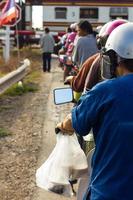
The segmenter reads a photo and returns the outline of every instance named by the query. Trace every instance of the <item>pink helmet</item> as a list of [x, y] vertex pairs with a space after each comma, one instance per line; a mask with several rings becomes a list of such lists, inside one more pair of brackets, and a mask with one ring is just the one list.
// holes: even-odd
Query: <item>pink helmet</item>
[[101, 47], [105, 46], [106, 41], [108, 37], [114, 29], [123, 24], [128, 22], [127, 20], [121, 19], [117, 19], [113, 21], [111, 21], [109, 22], [104, 25], [101, 29], [98, 35], [97, 40], [97, 45], [100, 50], [101, 48]]
[[121, 19], [117, 19], [115, 20], [108, 24], [108, 25], [104, 33], [104, 35], [110, 35], [113, 30], [119, 26], [123, 24], [129, 22], [127, 20]]

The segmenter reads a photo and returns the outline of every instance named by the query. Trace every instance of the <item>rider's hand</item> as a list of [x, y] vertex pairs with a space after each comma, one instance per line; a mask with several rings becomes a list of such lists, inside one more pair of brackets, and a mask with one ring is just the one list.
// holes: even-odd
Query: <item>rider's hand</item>
[[68, 84], [72, 85], [73, 76], [69, 76], [65, 79], [64, 84]]
[[74, 133], [74, 129], [72, 127], [71, 114], [70, 114], [68, 115], [67, 115], [63, 122], [58, 123], [56, 127], [57, 128], [59, 128], [64, 135], [72, 135]]

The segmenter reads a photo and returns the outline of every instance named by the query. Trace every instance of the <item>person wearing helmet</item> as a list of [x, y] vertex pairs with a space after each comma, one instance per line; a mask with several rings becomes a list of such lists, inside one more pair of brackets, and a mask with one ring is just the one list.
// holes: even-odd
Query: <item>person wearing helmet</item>
[[[106, 69], [107, 67], [107, 60], [105, 55], [101, 57], [100, 54], [101, 53], [97, 53], [87, 59], [83, 64], [81, 68], [76, 76], [70, 76], [66, 78], [66, 82], [70, 84], [75, 92], [82, 92], [90, 89], [99, 82], [100, 82], [111, 77], [110, 74], [108, 74]], [[122, 19], [116, 19], [118, 20], [111, 21], [105, 24], [101, 29], [97, 37], [97, 42], [99, 49], [103, 48], [108, 37], [114, 29], [121, 25], [125, 23], [127, 23], [127, 21]], [[106, 68], [104, 68], [104, 64], [105, 66]]]
[[[81, 98], [77, 106], [72, 109], [72, 113], [60, 124], [57, 125], [61, 130], [68, 134], [73, 134], [73, 130], [80, 135], [87, 135], [92, 127], [96, 146], [92, 161], [92, 171], [90, 183], [88, 183], [88, 188], [83, 200], [133, 200], [133, 157], [132, 153], [133, 141], [133, 91], [132, 87], [133, 79], [133, 23], [125, 23], [117, 28], [112, 32], [107, 40], [105, 47], [104, 52], [109, 57], [111, 65], [110, 71], [113, 68], [116, 78], [111, 79], [98, 84], [94, 87]], [[67, 131], [67, 126], [69, 127], [68, 132]]]
[[77, 23], [74, 23], [70, 25], [70, 27], [72, 31], [67, 38], [66, 43], [65, 45], [66, 53], [71, 54], [73, 49], [71, 46], [73, 46], [70, 44], [73, 44], [76, 36], [77, 34], [77, 30], [76, 29]]

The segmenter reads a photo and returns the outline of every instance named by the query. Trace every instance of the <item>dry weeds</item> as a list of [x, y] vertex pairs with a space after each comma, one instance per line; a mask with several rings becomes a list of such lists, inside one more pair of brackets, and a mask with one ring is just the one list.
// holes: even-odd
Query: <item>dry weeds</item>
[[31, 62], [31, 70], [37, 70], [40, 65], [41, 57], [41, 53], [40, 49], [33, 49], [26, 47], [28, 48], [24, 48], [19, 51], [19, 55], [17, 50], [13, 50], [11, 53], [10, 58], [8, 63], [5, 63], [4, 58], [3, 60], [2, 50], [0, 53], [0, 74], [2, 74], [3, 75], [8, 73], [16, 69], [20, 66], [21, 66], [24, 59], [28, 58]]

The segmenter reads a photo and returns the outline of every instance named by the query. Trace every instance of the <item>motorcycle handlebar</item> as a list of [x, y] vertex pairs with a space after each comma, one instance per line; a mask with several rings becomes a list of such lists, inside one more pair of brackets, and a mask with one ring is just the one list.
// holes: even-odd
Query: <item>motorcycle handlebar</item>
[[70, 85], [70, 82], [66, 80], [65, 82], [64, 80], [64, 85]]

